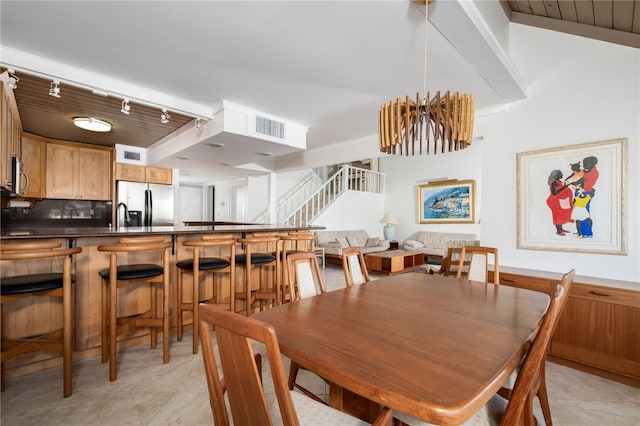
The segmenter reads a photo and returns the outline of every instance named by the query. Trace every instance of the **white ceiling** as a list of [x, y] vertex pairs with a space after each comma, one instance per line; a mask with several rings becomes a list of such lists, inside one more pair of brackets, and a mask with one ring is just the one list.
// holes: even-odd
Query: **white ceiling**
[[[1, 1], [1, 64], [85, 84], [197, 115], [211, 116], [222, 99], [308, 127], [307, 150], [378, 136], [378, 107], [389, 100], [422, 92], [424, 57], [424, 7], [407, 0], [383, 1], [210, 1], [188, 2], [146, 1], [138, 2], [106, 1], [41, 2]], [[476, 112], [492, 111], [525, 97], [525, 85], [505, 53], [507, 21], [498, 1], [482, 2], [439, 0], [429, 8], [428, 57], [428, 90], [471, 92], [475, 99]], [[212, 140], [200, 138], [182, 156], [197, 154], [199, 161], [178, 160], [178, 150], [162, 158], [164, 165], [190, 171], [193, 181], [232, 175], [224, 155], [235, 158], [247, 151], [247, 145], [232, 140], [212, 155], [199, 144]], [[273, 169], [274, 158], [263, 164]]]

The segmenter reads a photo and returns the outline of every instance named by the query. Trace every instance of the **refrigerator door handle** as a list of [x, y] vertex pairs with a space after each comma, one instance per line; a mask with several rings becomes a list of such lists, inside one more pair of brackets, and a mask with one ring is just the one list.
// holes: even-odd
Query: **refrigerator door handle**
[[153, 209], [152, 194], [151, 190], [147, 189], [146, 191], [145, 189], [145, 211], [144, 226], [151, 226], [152, 224], [152, 213]]

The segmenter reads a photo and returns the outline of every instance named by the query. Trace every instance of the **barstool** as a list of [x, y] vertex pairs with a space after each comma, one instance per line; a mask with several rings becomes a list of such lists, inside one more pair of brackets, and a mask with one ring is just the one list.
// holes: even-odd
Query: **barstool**
[[[198, 354], [199, 331], [198, 302], [204, 302], [218, 306], [235, 313], [235, 246], [236, 242], [231, 234], [224, 235], [204, 235], [200, 241], [184, 241], [183, 246], [188, 247], [193, 247], [193, 258], [176, 262], [177, 272], [177, 298], [178, 302], [177, 311], [177, 340], [182, 342], [184, 324], [183, 319], [183, 311], [192, 311], [193, 319], [193, 354]], [[224, 303], [220, 302], [216, 275], [220, 273], [229, 273], [229, 301]], [[200, 296], [200, 272], [212, 272], [212, 296], [203, 300]], [[193, 275], [192, 296], [186, 303], [184, 299], [183, 274], [188, 273]], [[227, 248], [223, 258], [217, 257], [201, 257], [207, 247]]]
[[[29, 297], [56, 297], [62, 299], [62, 328], [42, 334], [30, 337], [14, 338], [2, 338], [2, 326], [0, 326], [1, 354], [0, 379], [2, 390], [4, 390], [4, 363], [17, 356], [29, 352], [41, 350], [61, 352], [63, 359], [63, 394], [65, 398], [72, 395], [72, 356], [73, 352], [72, 337], [73, 333], [72, 324], [72, 285], [74, 278], [71, 272], [71, 259], [73, 255], [81, 252], [83, 248], [61, 248], [61, 242], [42, 242], [6, 243], [0, 244], [0, 260], [19, 260], [40, 259], [62, 257], [62, 272], [41, 273], [8, 277], [3, 277], [0, 284], [0, 307], [9, 302]], [[17, 270], [24, 270], [31, 269], [34, 265], [30, 267], [21, 266], [10, 269]]]
[[[123, 333], [135, 327], [151, 327], [151, 348], [155, 349], [157, 345], [157, 328], [161, 328], [163, 335], [163, 364], [169, 363], [169, 253], [168, 249], [172, 246], [172, 242], [165, 242], [163, 237], [144, 237], [140, 238], [121, 238], [117, 245], [98, 245], [98, 251], [110, 252], [109, 268], [98, 271], [103, 280], [102, 293], [102, 362], [109, 360], [109, 378], [111, 382], [117, 379], [117, 337]], [[129, 285], [147, 283], [151, 284], [150, 297], [150, 309], [145, 312], [118, 317], [117, 311], [118, 307], [118, 289]], [[118, 265], [118, 253], [128, 254], [143, 253], [153, 256], [154, 251], [161, 256], [161, 265], [145, 263]], [[157, 304], [157, 287], [153, 284], [160, 284], [162, 291], [162, 317], [159, 316]]]
[[[244, 300], [245, 304], [246, 316], [250, 316], [252, 311], [253, 303], [257, 301], [260, 303], [260, 310], [263, 310], [265, 301], [270, 300], [275, 305], [279, 305], [281, 300], [280, 268], [281, 252], [280, 236], [272, 233], [256, 234], [250, 237], [238, 239], [237, 242], [243, 244], [244, 248], [244, 253], [235, 255], [236, 266], [244, 266], [244, 274], [243, 287], [241, 291], [236, 291], [235, 296], [236, 300]], [[267, 286], [262, 279], [262, 273], [265, 268], [272, 268], [271, 278], [271, 286]], [[258, 288], [254, 290], [252, 276], [255, 267], [260, 275], [260, 283]]]
[[[284, 236], [279, 236], [282, 242], [281, 247], [282, 264], [286, 271], [287, 265], [287, 257], [292, 254], [304, 252], [311, 252], [315, 254], [315, 236], [313, 232], [309, 231], [293, 231]], [[284, 303], [288, 300], [289, 292], [289, 277], [287, 272], [282, 275], [282, 303]]]

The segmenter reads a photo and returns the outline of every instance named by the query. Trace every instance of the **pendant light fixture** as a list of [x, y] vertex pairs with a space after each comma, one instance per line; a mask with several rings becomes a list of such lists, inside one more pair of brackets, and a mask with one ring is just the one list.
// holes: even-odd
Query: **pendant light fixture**
[[439, 90], [432, 95], [426, 90], [427, 80], [427, 52], [428, 4], [436, 0], [412, 0], [416, 4], [425, 6], [424, 80], [423, 85], [423, 96], [417, 93], [415, 98], [408, 96], [403, 100], [399, 98], [390, 101], [382, 106], [379, 110], [379, 147], [381, 152], [391, 154], [416, 155], [416, 143], [418, 143], [418, 153], [430, 154], [430, 146], [434, 155], [439, 150], [443, 153], [465, 148], [471, 144], [473, 131], [474, 105], [473, 97], [468, 94], [451, 93], [447, 90], [442, 96]]

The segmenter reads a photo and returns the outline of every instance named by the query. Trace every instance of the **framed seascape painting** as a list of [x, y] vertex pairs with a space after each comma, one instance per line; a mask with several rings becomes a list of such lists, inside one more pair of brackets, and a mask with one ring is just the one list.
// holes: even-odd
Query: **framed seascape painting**
[[436, 223], [475, 223], [475, 180], [456, 181], [447, 180], [449, 181], [433, 182], [418, 186], [418, 213], [419, 223], [423, 224]]
[[526, 249], [626, 255], [627, 251], [625, 231], [626, 227], [626, 209], [625, 196], [627, 152], [627, 139], [624, 138], [521, 153], [517, 153], [517, 182], [518, 248]]

